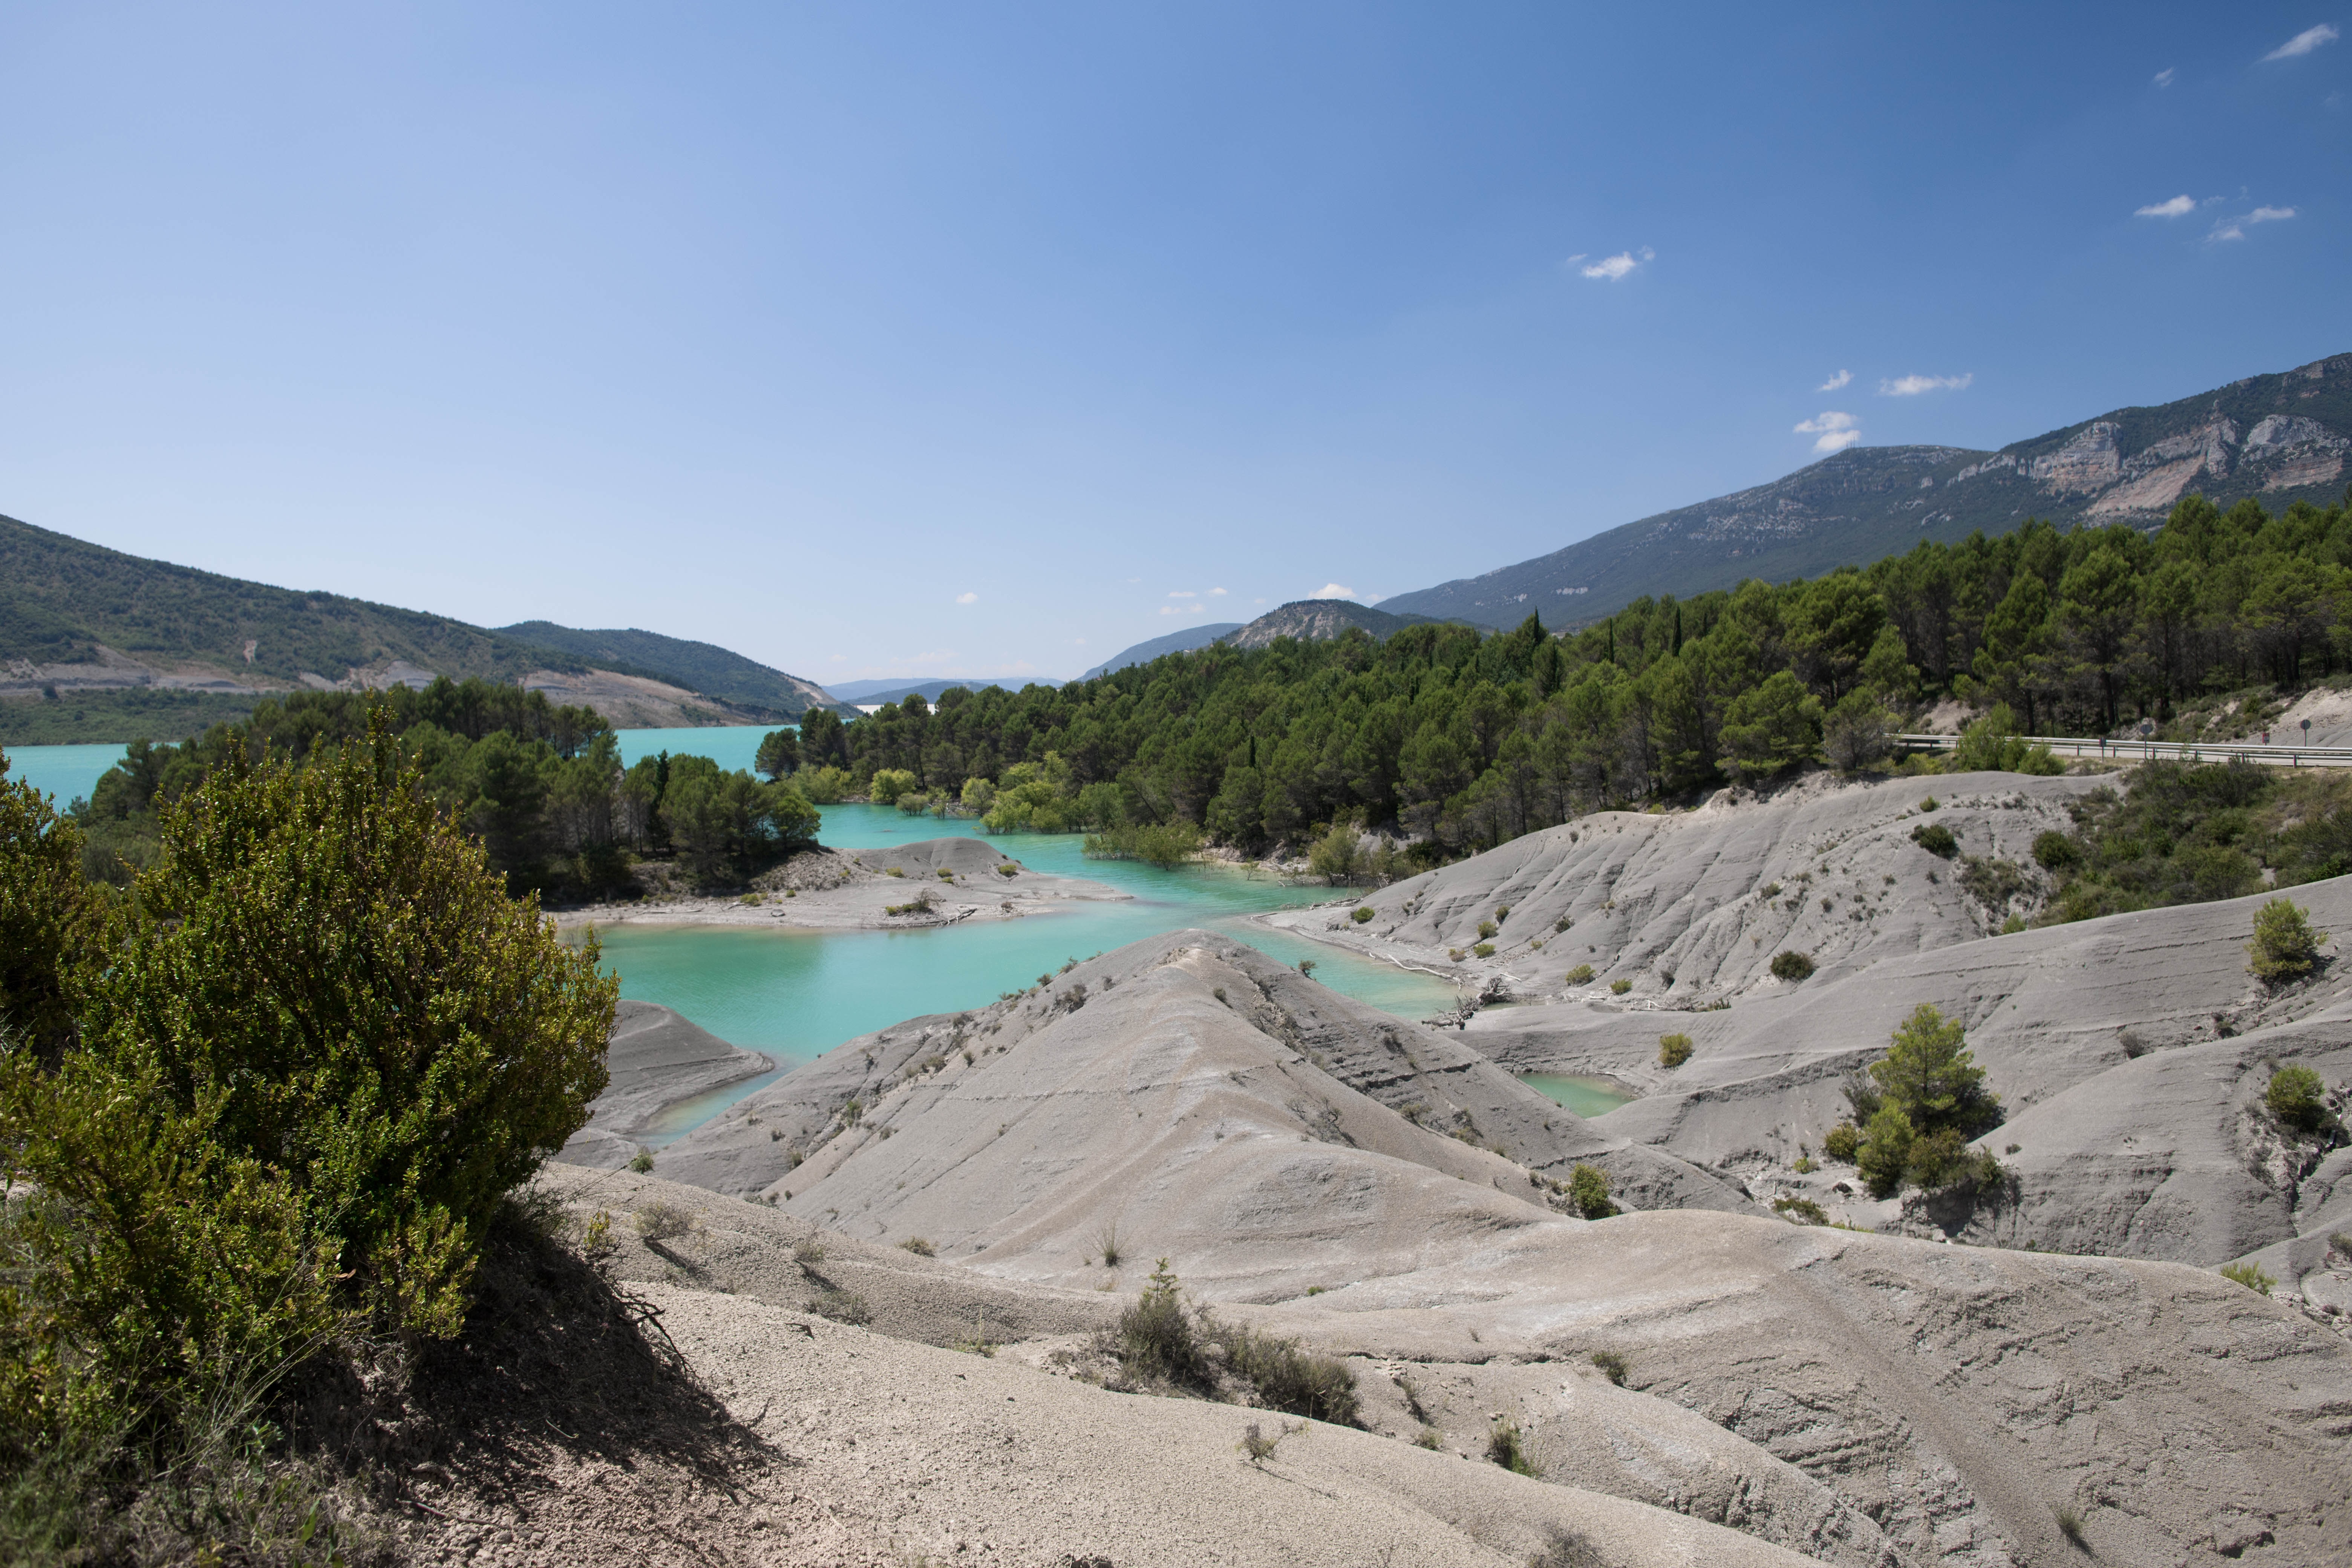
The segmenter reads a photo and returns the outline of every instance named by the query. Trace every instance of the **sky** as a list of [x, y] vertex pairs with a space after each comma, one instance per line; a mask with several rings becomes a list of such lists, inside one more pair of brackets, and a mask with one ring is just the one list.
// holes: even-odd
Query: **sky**
[[2352, 14], [2308, 5], [1590, 7], [1565, 4], [702, 5], [136, 5], [18, 2], [0, 14], [0, 513], [140, 555], [499, 625], [534, 618], [707, 639], [808, 679], [1072, 676], [1135, 641], [1323, 594], [1377, 599], [1511, 563], [1643, 516], [1770, 479], [1854, 442], [1987, 447], [2352, 349]]

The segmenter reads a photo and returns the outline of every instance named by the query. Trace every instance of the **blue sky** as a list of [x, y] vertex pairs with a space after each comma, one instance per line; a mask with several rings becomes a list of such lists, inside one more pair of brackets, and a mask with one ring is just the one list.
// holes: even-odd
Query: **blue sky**
[[708, 638], [806, 677], [1073, 674], [1131, 642], [1341, 585], [1370, 600], [1522, 559], [1640, 516], [1779, 476], [1843, 441], [1987, 446], [2351, 348], [2352, 16], [2309, 5], [1585, 8], [1562, 5], [132, 6], [87, 3], [0, 11], [0, 511], [125, 551], [499, 624], [536, 617]]

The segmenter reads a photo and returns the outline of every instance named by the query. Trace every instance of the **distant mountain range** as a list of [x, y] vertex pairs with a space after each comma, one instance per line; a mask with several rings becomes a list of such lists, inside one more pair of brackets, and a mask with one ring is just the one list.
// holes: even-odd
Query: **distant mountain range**
[[2034, 516], [2058, 523], [2158, 525], [2180, 496], [2197, 489], [2224, 507], [2252, 495], [2273, 511], [2299, 499], [2325, 505], [2340, 498], [2352, 437], [2352, 354], [2341, 354], [2154, 407], [2122, 409], [1990, 452], [1943, 447], [1851, 447], [1769, 484], [1627, 523], [1541, 557], [1381, 601], [1384, 609], [1508, 627], [1533, 612], [1553, 629], [1590, 623], [1644, 595], [1689, 596], [1755, 577], [1779, 582], [1874, 562], [1927, 539], [1953, 542], [1978, 530], [1997, 535]]
[[1192, 651], [1220, 641], [1243, 648], [1262, 647], [1281, 637], [1319, 641], [1336, 637], [1351, 626], [1383, 639], [1407, 626], [1454, 617], [1393, 614], [1347, 600], [1316, 599], [1286, 603], [1251, 622], [1202, 625], [1132, 646], [1082, 676], [1088, 679], [1176, 652]]
[[0, 516], [0, 738], [107, 741], [170, 738], [246, 710], [270, 691], [422, 686], [439, 675], [516, 682], [547, 691], [551, 700], [588, 703], [621, 727], [787, 720], [830, 700], [820, 687], [714, 647], [640, 631], [578, 631], [539, 621], [494, 631], [440, 616], [326, 593], [289, 590], [127, 554]]

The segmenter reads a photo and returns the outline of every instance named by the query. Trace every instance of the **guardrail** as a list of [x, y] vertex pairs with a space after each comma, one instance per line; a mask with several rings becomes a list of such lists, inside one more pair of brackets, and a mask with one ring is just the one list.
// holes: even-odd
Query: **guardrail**
[[[2269, 766], [2352, 767], [2352, 747], [2322, 747], [2233, 741], [2220, 742], [2182, 742], [2154, 740], [2021, 736], [2028, 744], [2046, 746], [2057, 756], [2129, 762], [2165, 760], [2192, 762], [2221, 762], [2239, 760]], [[1948, 751], [1957, 748], [1957, 735], [1903, 734], [1895, 737], [1906, 749]]]

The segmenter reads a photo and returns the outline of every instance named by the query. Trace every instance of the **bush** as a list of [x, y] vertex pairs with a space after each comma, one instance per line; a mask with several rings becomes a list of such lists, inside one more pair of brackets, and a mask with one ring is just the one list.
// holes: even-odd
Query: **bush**
[[1620, 1387], [1624, 1386], [1630, 1369], [1629, 1363], [1622, 1354], [1607, 1349], [1591, 1352], [1590, 1360], [1591, 1364], [1603, 1373], [1612, 1384]]
[[1790, 983], [1801, 982], [1815, 973], [1815, 964], [1809, 954], [1790, 950], [1785, 950], [1775, 955], [1769, 966], [1771, 974], [1776, 978]]
[[1566, 983], [1572, 985], [1582, 985], [1591, 984], [1595, 977], [1595, 971], [1590, 963], [1580, 963], [1567, 973], [1564, 978]]
[[876, 771], [868, 783], [868, 795], [872, 803], [878, 805], [894, 805], [901, 795], [916, 789], [919, 782], [915, 774], [908, 770], [886, 768]]
[[1586, 1536], [1556, 1525], [1547, 1526], [1545, 1545], [1528, 1558], [1528, 1568], [1607, 1568], [1608, 1561]]
[[916, 1256], [926, 1258], [936, 1257], [936, 1248], [929, 1239], [919, 1237], [909, 1237], [899, 1244], [901, 1248]]
[[2052, 872], [2062, 872], [2078, 866], [2083, 858], [2081, 847], [2072, 837], [2056, 830], [2047, 830], [2037, 836], [2032, 844], [2032, 854], [2036, 864]]
[[1238, 1327], [1222, 1336], [1228, 1368], [1255, 1385], [1260, 1403], [1266, 1407], [1339, 1425], [1355, 1425], [1360, 1409], [1356, 1375], [1342, 1360], [1302, 1351], [1297, 1341], [1258, 1335]]
[[2222, 1267], [2219, 1271], [2222, 1276], [2264, 1297], [2269, 1297], [2277, 1282], [2276, 1279], [2263, 1272], [2257, 1265], [2246, 1263]]
[[853, 1326], [862, 1326], [872, 1322], [872, 1311], [862, 1295], [827, 1288], [807, 1301], [803, 1310], [835, 1321]]
[[1631, 991], [1633, 983], [1630, 979], [1621, 978], [1611, 981], [1609, 988], [1612, 994], [1622, 995]]
[[2304, 1132], [2315, 1132], [2332, 1129], [2337, 1123], [2326, 1106], [2324, 1083], [2315, 1070], [2296, 1064], [2277, 1068], [2269, 1081], [2263, 1096], [2266, 1106], [2282, 1124]]
[[1375, 918], [1375, 911], [1370, 906], [1358, 907], [1351, 913], [1350, 918], [1356, 924], [1367, 923]]
[[2280, 985], [2310, 973], [2317, 960], [2317, 950], [2330, 934], [2312, 928], [2306, 911], [2283, 897], [2267, 900], [2254, 917], [2253, 938], [2247, 945], [2250, 955], [2249, 971], [2268, 984]]
[[0, 1052], [0, 1136], [19, 1194], [0, 1214], [8, 1279], [0, 1294], [0, 1473], [76, 1455], [105, 1467], [181, 1455], [254, 1421], [275, 1382], [349, 1331], [446, 1337], [459, 1325], [484, 1238], [508, 1194], [586, 1121], [585, 1101], [599, 1090], [614, 992], [587, 952], [567, 950], [425, 797], [378, 710], [365, 734], [298, 769], [231, 751], [205, 783], [165, 809], [154, 865], [121, 908], [61, 885], [53, 873], [79, 846], [31, 792], [0, 787], [0, 976], [22, 1032]]
[[1486, 1456], [1494, 1463], [1516, 1473], [1532, 1478], [1539, 1478], [1543, 1473], [1528, 1452], [1517, 1424], [1507, 1416], [1496, 1420], [1490, 1433]]
[[1621, 1211], [1611, 1196], [1611, 1182], [1606, 1173], [1589, 1163], [1579, 1163], [1573, 1168], [1569, 1184], [1569, 1195], [1580, 1214], [1588, 1220], [1599, 1220], [1617, 1215]]
[[1828, 1225], [1828, 1215], [1820, 1204], [1811, 1199], [1791, 1195], [1785, 1195], [1773, 1199], [1771, 1205], [1774, 1211], [1798, 1224], [1816, 1226]]
[[1477, 934], [1483, 940], [1490, 940], [1497, 934], [1498, 924], [1494, 920], [1484, 920], [1477, 924]]
[[1861, 1142], [1860, 1131], [1852, 1122], [1843, 1122], [1832, 1128], [1823, 1140], [1823, 1152], [1828, 1157], [1850, 1163], [1855, 1161]]
[[1925, 824], [1914, 827], [1911, 833], [1912, 841], [1928, 853], [1948, 860], [1952, 859], [1958, 852], [1958, 841], [1950, 830], [1940, 824]]
[[656, 1202], [642, 1206], [635, 1212], [635, 1226], [639, 1235], [648, 1241], [668, 1240], [686, 1235], [694, 1227], [694, 1216], [684, 1209], [667, 1203]]
[[1492, 958], [1496, 951], [1495, 944], [1483, 942], [1475, 945], [1471, 952], [1477, 957], [1483, 959]]
[[1180, 1284], [1166, 1258], [1161, 1258], [1136, 1305], [1123, 1311], [1117, 1324], [1115, 1339], [1117, 1357], [1130, 1375], [1192, 1387], [1206, 1387], [1211, 1381], [1211, 1371], [1201, 1341], [1181, 1299]]
[[1198, 826], [1181, 821], [1164, 824], [1123, 826], [1085, 837], [1081, 850], [1087, 858], [1133, 859], [1165, 868], [1185, 863], [1198, 856], [1203, 841]]
[[1874, 1197], [1885, 1200], [1899, 1192], [1908, 1167], [1915, 1131], [1908, 1118], [1898, 1109], [1887, 1105], [1872, 1118], [1857, 1156], [1857, 1167]]
[[1671, 1033], [1660, 1037], [1658, 1057], [1660, 1065], [1668, 1069], [1677, 1068], [1689, 1059], [1693, 1052], [1693, 1043], [1687, 1034]]

